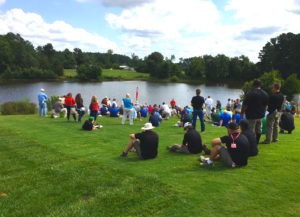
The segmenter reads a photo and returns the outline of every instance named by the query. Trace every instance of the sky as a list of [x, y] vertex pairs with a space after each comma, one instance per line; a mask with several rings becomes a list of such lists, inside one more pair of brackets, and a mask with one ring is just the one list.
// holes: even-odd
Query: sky
[[253, 63], [258, 61], [259, 52], [267, 42], [283, 33], [291, 32], [295, 34], [300, 33], [300, 0], [171, 0], [0, 0], [0, 34], [5, 34], [9, 32], [18, 33], [25, 39], [33, 43], [34, 47], [51, 43], [56, 50], [79, 48], [84, 51], [97, 52], [107, 52], [110, 48], [115, 53], [127, 55], [135, 54], [142, 58], [156, 51], [169, 58], [174, 54], [177, 62], [180, 58], [187, 58], [196, 56], [224, 54], [230, 57], [243, 55], [248, 56]]

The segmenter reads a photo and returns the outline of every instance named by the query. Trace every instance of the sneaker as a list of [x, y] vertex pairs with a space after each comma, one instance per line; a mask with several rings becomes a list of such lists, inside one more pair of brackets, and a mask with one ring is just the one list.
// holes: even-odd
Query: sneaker
[[205, 158], [204, 156], [200, 156], [200, 162], [201, 160], [200, 165], [205, 165], [212, 166], [213, 164], [213, 163], [211, 160], [209, 164], [209, 158]]
[[120, 156], [121, 157], [127, 157], [127, 153], [123, 152], [122, 153]]
[[205, 154], [206, 155], [210, 155], [211, 152], [208, 148], [206, 144], [203, 145], [203, 150]]

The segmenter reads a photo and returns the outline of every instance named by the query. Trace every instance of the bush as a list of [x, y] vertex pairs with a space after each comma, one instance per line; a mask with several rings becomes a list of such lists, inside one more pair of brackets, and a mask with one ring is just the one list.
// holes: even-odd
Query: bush
[[100, 66], [90, 66], [85, 64], [80, 66], [77, 69], [78, 78], [82, 80], [99, 80], [102, 74], [102, 70]]
[[26, 114], [35, 114], [37, 111], [37, 105], [33, 103], [30, 103], [28, 99], [26, 99], [26, 100], [14, 102], [7, 102], [1, 105], [1, 114], [4, 115], [9, 115]]
[[51, 111], [54, 106], [54, 105], [58, 99], [60, 97], [58, 96], [52, 96], [46, 100], [47, 108], [48, 111]]
[[173, 82], [178, 82], [179, 80], [179, 78], [175, 75], [174, 75], [169, 79]]

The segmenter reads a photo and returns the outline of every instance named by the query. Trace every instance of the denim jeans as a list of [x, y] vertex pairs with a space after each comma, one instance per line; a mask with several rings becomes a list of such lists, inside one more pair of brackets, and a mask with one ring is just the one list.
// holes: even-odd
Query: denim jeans
[[197, 117], [199, 117], [201, 125], [201, 132], [204, 132], [205, 130], [204, 117], [203, 110], [201, 109], [195, 109], [193, 112], [193, 121], [192, 125], [195, 130], [196, 126]]
[[81, 111], [80, 109], [76, 109], [76, 110], [78, 114], [78, 122], [81, 123], [82, 116], [85, 114], [85, 111]]
[[39, 116], [41, 116], [43, 112], [43, 115], [45, 117], [46, 117], [47, 111], [47, 107], [46, 103], [42, 103], [40, 104], [39, 105]]

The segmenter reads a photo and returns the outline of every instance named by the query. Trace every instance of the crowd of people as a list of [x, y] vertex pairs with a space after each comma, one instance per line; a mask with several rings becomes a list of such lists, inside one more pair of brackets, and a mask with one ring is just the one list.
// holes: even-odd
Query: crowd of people
[[[69, 122], [71, 114], [75, 122], [81, 123], [82, 118], [87, 112], [89, 116], [82, 126], [82, 129], [90, 131], [104, 127], [96, 122], [98, 116], [121, 117], [121, 124], [124, 125], [128, 119], [131, 126], [134, 119], [140, 120], [143, 118], [148, 118], [147, 123], [142, 128], [143, 132], [129, 135], [130, 139], [127, 146], [120, 156], [127, 157], [129, 151], [135, 151], [140, 159], [148, 159], [155, 158], [158, 153], [159, 135], [152, 129], [160, 126], [163, 120], [168, 120], [171, 116], [175, 116], [180, 119], [174, 126], [181, 127], [186, 131], [182, 143], [173, 145], [167, 147], [170, 152], [179, 152], [187, 154], [200, 154], [203, 152], [210, 157], [200, 156], [201, 164], [208, 165], [213, 165], [213, 161], [222, 160], [225, 166], [233, 168], [247, 165], [248, 157], [255, 156], [258, 154], [258, 146], [262, 132], [263, 126], [266, 134], [266, 139], [261, 143], [266, 144], [278, 141], [278, 132], [283, 133], [286, 131], [291, 134], [294, 129], [294, 116], [296, 112], [296, 105], [292, 102], [287, 102], [281, 92], [279, 84], [274, 84], [273, 89], [273, 94], [269, 96], [260, 86], [260, 80], [255, 80], [253, 84], [253, 88], [250, 92], [246, 94], [243, 101], [239, 99], [228, 99], [227, 104], [223, 110], [220, 100], [216, 100], [215, 105], [211, 95], [205, 99], [201, 94], [200, 88], [196, 90], [196, 94], [191, 100], [191, 104], [181, 108], [176, 103], [174, 99], [171, 100], [170, 106], [164, 102], [160, 105], [154, 104], [155, 105], [140, 104], [132, 100], [129, 93], [126, 94], [119, 106], [115, 97], [112, 101], [106, 95], [99, 104], [99, 102], [96, 96], [92, 96], [89, 106], [85, 107], [81, 94], [79, 93], [73, 98], [71, 93], [61, 97], [56, 101], [51, 112], [51, 118], [65, 117]], [[222, 137], [213, 139], [211, 143], [211, 151], [206, 144], [202, 143], [201, 133], [205, 132], [205, 124], [210, 124], [220, 127], [227, 127], [227, 134]], [[47, 108], [46, 104], [47, 96], [43, 88], [38, 96], [39, 106], [39, 116], [46, 116], [47, 112]], [[198, 118], [200, 122], [200, 133], [196, 129], [196, 125]]]

